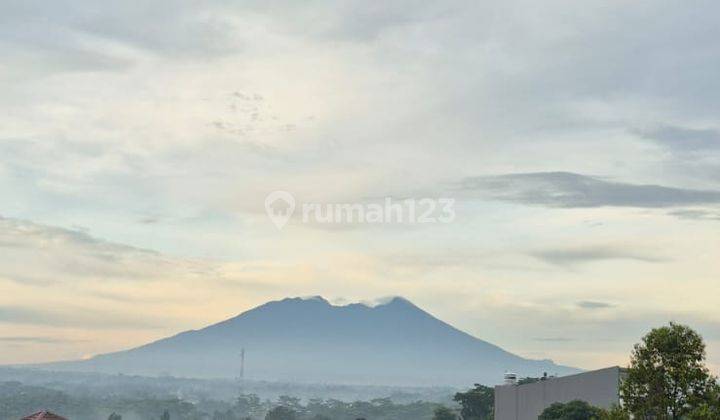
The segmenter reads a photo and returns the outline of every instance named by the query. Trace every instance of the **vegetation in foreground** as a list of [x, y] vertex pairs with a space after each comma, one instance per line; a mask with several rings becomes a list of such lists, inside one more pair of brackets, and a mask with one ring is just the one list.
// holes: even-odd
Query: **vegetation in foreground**
[[634, 346], [627, 374], [621, 386], [622, 407], [616, 407], [609, 411], [593, 407], [582, 401], [574, 401], [563, 404], [553, 404], [542, 413], [539, 420], [585, 420], [589, 419], [614, 420], [635, 419], [670, 420], [720, 420], [720, 386], [716, 378], [712, 376], [705, 365], [706, 351], [702, 337], [688, 326], [671, 323], [669, 325], [654, 329], [644, 337], [641, 342]]
[[[298, 397], [281, 396], [276, 401], [262, 400], [254, 394], [243, 394], [233, 402], [220, 401], [206, 398], [191, 401], [176, 397], [161, 398], [148, 396], [143, 398], [124, 395], [71, 395], [59, 390], [38, 386], [24, 385], [17, 381], [0, 383], [0, 420], [16, 420], [31, 412], [47, 408], [57, 412], [73, 420], [94, 420], [107, 418], [111, 420], [291, 420], [485, 420], [493, 418], [494, 393], [492, 388], [477, 384], [468, 391], [455, 393], [453, 407], [433, 402], [422, 401], [398, 403], [386, 397], [366, 401], [346, 402], [334, 399], [309, 399], [305, 402]], [[629, 420], [630, 418], [651, 420], [720, 420], [720, 385], [705, 365], [706, 353], [705, 344], [699, 334], [687, 326], [672, 323], [649, 332], [633, 349], [626, 377], [621, 386], [622, 407], [618, 406], [608, 410], [594, 407], [583, 401], [553, 404], [540, 415], [539, 420]]]

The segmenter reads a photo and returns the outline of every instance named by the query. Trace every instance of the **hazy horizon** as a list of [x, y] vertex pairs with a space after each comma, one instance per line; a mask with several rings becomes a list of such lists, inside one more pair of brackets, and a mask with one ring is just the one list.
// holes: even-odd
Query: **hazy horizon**
[[[400, 295], [452, 326], [518, 355], [587, 369], [626, 364], [633, 346], [649, 329], [674, 321], [686, 323], [705, 336], [710, 369], [720, 374], [720, 136], [718, 76], [720, 53], [717, 3], [592, 1], [428, 2], [157, 1], [150, 4], [11, 0], [0, 4], [0, 273], [0, 365], [78, 359], [125, 349], [227, 319], [268, 301], [293, 296], [322, 296], [339, 305]], [[286, 225], [268, 217], [288, 210], [265, 201], [275, 191], [293, 199]], [[363, 214], [364, 220], [322, 220], [333, 208], [347, 204]], [[374, 211], [394, 204], [405, 220], [370, 221]], [[435, 208], [431, 222], [415, 221], [407, 203]]]

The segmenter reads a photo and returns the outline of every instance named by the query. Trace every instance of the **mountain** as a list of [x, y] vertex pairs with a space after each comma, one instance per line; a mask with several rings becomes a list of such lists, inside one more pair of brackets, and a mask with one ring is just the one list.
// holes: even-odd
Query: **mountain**
[[335, 306], [321, 297], [307, 298], [291, 298], [267, 303], [232, 318], [199, 330], [192, 330], [133, 349], [100, 355], [88, 360], [56, 363], [44, 366], [52, 369], [147, 375], [167, 375], [193, 377], [236, 377], [239, 373], [241, 349], [245, 349], [245, 376], [250, 379], [308, 382], [396, 385], [452, 385], [467, 386], [473, 383], [495, 384], [501, 382], [504, 372], [511, 371], [524, 376], [540, 376], [543, 372], [562, 374], [576, 373], [577, 369], [557, 365], [548, 360], [531, 360], [522, 358], [463, 332], [437, 319], [403, 298], [395, 298], [384, 304], [373, 306], [358, 304]]

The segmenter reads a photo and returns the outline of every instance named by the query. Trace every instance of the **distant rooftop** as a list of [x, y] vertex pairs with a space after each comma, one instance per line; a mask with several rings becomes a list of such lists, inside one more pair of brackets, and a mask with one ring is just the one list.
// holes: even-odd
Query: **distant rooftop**
[[40, 411], [25, 417], [21, 420], [68, 420], [63, 417], [55, 414], [49, 411]]

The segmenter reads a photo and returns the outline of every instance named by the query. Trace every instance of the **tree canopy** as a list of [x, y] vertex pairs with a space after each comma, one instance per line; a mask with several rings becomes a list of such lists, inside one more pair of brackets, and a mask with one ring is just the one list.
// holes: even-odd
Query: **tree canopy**
[[288, 407], [282, 406], [277, 406], [269, 411], [265, 417], [265, 420], [296, 420], [298, 417], [296, 412], [292, 409]]
[[601, 419], [603, 412], [603, 410], [593, 406], [584, 401], [579, 400], [576, 400], [565, 403], [554, 403], [545, 409], [538, 418], [540, 420], [582, 420]]
[[689, 414], [698, 407], [710, 404], [716, 384], [705, 365], [705, 345], [701, 336], [689, 327], [671, 322], [668, 326], [653, 329], [634, 347], [626, 377], [621, 387], [621, 395], [626, 409], [641, 418], [679, 419]]
[[494, 411], [494, 389], [480, 384], [475, 384], [473, 388], [465, 392], [460, 392], [456, 393], [453, 399], [462, 406], [461, 415], [464, 420], [483, 420], [492, 418]]
[[440, 406], [435, 409], [434, 413], [433, 420], [457, 420], [457, 417], [454, 412], [449, 408], [444, 406]]

